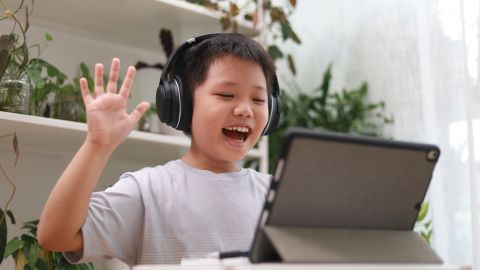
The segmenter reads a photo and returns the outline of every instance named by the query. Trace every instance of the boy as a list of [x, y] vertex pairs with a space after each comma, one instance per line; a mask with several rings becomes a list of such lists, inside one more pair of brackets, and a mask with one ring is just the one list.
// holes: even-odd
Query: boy
[[100, 258], [117, 258], [130, 265], [139, 264], [177, 263], [183, 258], [200, 258], [212, 252], [249, 249], [269, 182], [269, 176], [250, 169], [240, 169], [236, 165], [258, 141], [269, 119], [267, 102], [275, 79], [274, 65], [265, 50], [255, 41], [237, 34], [220, 34], [202, 41], [187, 49], [174, 64], [174, 73], [178, 74], [184, 87], [191, 93], [192, 112], [191, 123], [184, 131], [191, 134], [191, 146], [186, 156], [163, 165], [123, 174], [114, 186], [102, 192], [92, 192], [104, 167], [115, 148], [124, 141], [139, 119], [148, 108], [148, 102], [141, 102], [130, 115], [125, 110], [126, 104], [135, 74], [133, 66], [128, 68], [122, 87], [117, 92], [117, 83], [120, 63], [118, 59], [113, 59], [107, 86], [103, 89], [103, 67], [100, 63], [95, 66], [95, 83], [94, 96], [90, 96], [86, 80], [82, 78], [80, 83], [87, 114], [88, 132], [85, 141], [59, 179], [47, 201], [41, 217], [38, 232], [38, 240], [43, 247], [52, 250], [63, 251], [71, 262], [85, 262]]

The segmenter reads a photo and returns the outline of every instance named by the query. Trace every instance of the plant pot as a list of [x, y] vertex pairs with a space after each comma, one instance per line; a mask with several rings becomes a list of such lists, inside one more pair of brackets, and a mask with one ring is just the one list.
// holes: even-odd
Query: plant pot
[[0, 110], [3, 111], [16, 113], [29, 114], [30, 110], [30, 84], [28, 83], [28, 79], [23, 80], [13, 80], [7, 79], [0, 82]]
[[65, 94], [59, 94], [61, 93], [55, 95], [55, 99], [53, 107], [53, 118], [60, 119], [81, 122], [85, 122], [85, 112], [81, 97], [73, 95]]

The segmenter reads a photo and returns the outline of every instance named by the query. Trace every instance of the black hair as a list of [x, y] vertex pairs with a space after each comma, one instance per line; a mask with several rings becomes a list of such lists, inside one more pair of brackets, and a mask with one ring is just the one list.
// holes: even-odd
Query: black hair
[[[187, 49], [174, 68], [174, 73], [180, 75], [182, 82], [182, 87], [185, 88], [190, 95], [190, 99], [193, 109], [193, 103], [194, 89], [205, 81], [210, 67], [213, 62], [218, 59], [225, 56], [232, 56], [258, 64], [262, 69], [266, 78], [268, 95], [272, 94], [273, 85], [275, 74], [275, 66], [271, 57], [260, 44], [251, 38], [237, 33], [223, 33], [211, 38], [207, 39]], [[191, 135], [190, 127], [184, 134]]]

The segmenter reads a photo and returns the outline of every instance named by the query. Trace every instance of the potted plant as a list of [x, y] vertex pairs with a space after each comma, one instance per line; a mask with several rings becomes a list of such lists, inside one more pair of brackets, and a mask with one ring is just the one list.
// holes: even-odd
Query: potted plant
[[23, 223], [22, 229], [26, 229], [25, 233], [10, 240], [7, 245], [5, 251], [5, 258], [11, 256], [14, 258], [16, 270], [30, 269], [53, 270], [87, 270], [94, 269], [92, 263], [84, 264], [77, 264], [73, 265], [67, 262], [62, 253], [48, 251], [39, 246], [38, 241], [36, 236], [37, 232], [38, 220], [35, 220]]
[[30, 85], [24, 70], [28, 62], [28, 49], [26, 43], [26, 38], [25, 33], [28, 25], [26, 22], [24, 27], [15, 16], [22, 8], [24, 2], [22, 1], [18, 9], [12, 12], [12, 11], [8, 9], [3, 13], [5, 14], [0, 20], [12, 19], [14, 23], [13, 29], [20, 28], [21, 35], [16, 34], [14, 32], [0, 36], [0, 110], [13, 112], [28, 113], [29, 107]]
[[[79, 82], [79, 77], [73, 78], [73, 83], [63, 84], [59, 85], [56, 83], [51, 81], [45, 83], [41, 89], [45, 89], [45, 91], [38, 91], [47, 93], [51, 92], [55, 94], [51, 110], [51, 117], [59, 119], [81, 122], [86, 122], [86, 117]], [[93, 89], [93, 79], [86, 64], [82, 62], [80, 65], [80, 69], [81, 77], [86, 78], [89, 85], [89, 89]], [[56, 74], [60, 73], [58, 69]]]
[[[24, 0], [20, 1], [19, 6], [12, 10], [5, 6], [5, 2], [0, 1], [5, 10], [0, 20], [13, 22], [12, 31], [11, 33], [0, 36], [0, 110], [27, 114], [29, 111], [30, 85], [28, 76], [25, 71], [29, 62], [29, 49], [26, 40], [26, 34], [29, 25], [28, 21], [29, 9]], [[25, 12], [25, 22], [23, 25], [17, 17], [20, 12]]]
[[[0, 110], [10, 112], [39, 115], [43, 114], [38, 109], [45, 100], [44, 91], [33, 91], [48, 87], [50, 81], [60, 86], [67, 79], [66, 75], [61, 72], [51, 64], [40, 58], [42, 48], [46, 47], [53, 39], [49, 33], [45, 33], [45, 40], [43, 46], [36, 44], [29, 46], [27, 44], [27, 33], [29, 26], [29, 21], [28, 19], [33, 7], [33, 0], [29, 1], [21, 0], [15, 9], [9, 9], [4, 2], [0, 0], [1, 5], [4, 9], [3, 15], [0, 19], [3, 23], [12, 23], [12, 32], [0, 36]], [[25, 22], [21, 23], [18, 17], [20, 14], [24, 14]]]

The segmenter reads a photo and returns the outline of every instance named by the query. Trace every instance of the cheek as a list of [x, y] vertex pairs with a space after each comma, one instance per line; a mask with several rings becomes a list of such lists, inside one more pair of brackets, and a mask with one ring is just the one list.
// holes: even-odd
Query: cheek
[[261, 109], [258, 113], [259, 117], [257, 119], [257, 124], [263, 129], [266, 125], [268, 121], [269, 113], [268, 108], [266, 105], [265, 107]]
[[192, 129], [198, 130], [202, 131], [206, 133], [211, 129], [205, 127], [209, 127], [213, 128], [219, 125], [220, 116], [224, 114], [219, 106], [215, 106], [215, 104], [207, 101], [209, 101], [207, 98], [201, 101], [197, 101], [194, 105], [192, 116]]

